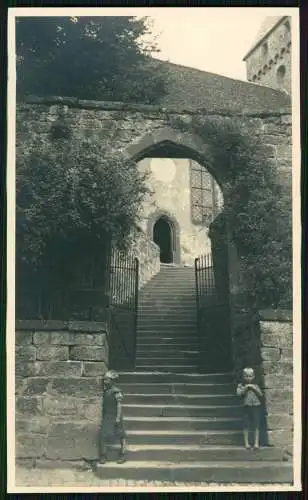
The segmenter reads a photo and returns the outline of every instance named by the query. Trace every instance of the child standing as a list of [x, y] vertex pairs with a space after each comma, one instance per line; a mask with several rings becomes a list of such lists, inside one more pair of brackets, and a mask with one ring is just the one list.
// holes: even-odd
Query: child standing
[[120, 451], [117, 463], [125, 463], [125, 435], [123, 422], [122, 407], [123, 394], [121, 390], [114, 384], [118, 378], [118, 373], [113, 370], [109, 370], [104, 377], [103, 404], [102, 419], [100, 437], [100, 463], [105, 463], [107, 460], [107, 446], [116, 443], [120, 443]]
[[243, 409], [243, 416], [244, 420], [243, 431], [245, 448], [250, 450], [249, 437], [249, 427], [251, 426], [254, 432], [254, 449], [258, 449], [259, 447], [260, 412], [262, 392], [258, 385], [254, 383], [255, 375], [253, 368], [245, 368], [243, 371], [243, 383], [238, 383], [236, 394], [242, 399]]

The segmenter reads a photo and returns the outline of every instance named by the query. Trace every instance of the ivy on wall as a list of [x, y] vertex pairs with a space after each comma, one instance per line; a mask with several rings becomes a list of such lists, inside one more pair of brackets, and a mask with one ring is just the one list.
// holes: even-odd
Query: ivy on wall
[[224, 212], [228, 220], [240, 260], [245, 293], [250, 304], [254, 307], [290, 308], [292, 300], [292, 218], [291, 185], [286, 186], [280, 178], [276, 161], [268, 147], [262, 143], [262, 139], [257, 136], [248, 135], [243, 126], [228, 118], [207, 118], [206, 123], [201, 116], [195, 116], [188, 125], [179, 119], [172, 120], [172, 125], [183, 131], [192, 131], [201, 137], [211, 148], [215, 165], [222, 166], [220, 179], [224, 196]]

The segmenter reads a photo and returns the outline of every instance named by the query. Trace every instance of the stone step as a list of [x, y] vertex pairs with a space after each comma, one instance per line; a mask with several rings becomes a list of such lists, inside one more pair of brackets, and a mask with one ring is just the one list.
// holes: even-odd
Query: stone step
[[122, 382], [121, 387], [125, 394], [158, 394], [156, 393], [164, 394], [186, 394], [190, 395], [193, 394], [208, 395], [235, 394], [235, 389], [234, 384], [230, 383], [215, 384], [195, 383], [160, 383], [156, 382], [152, 383], [147, 382], [145, 383], [140, 382], [132, 383]]
[[196, 299], [192, 297], [181, 298], [175, 297], [170, 297], [170, 295], [162, 297], [154, 297], [150, 294], [146, 297], [139, 297], [138, 306], [138, 310], [145, 308], [151, 308], [156, 309], [161, 307], [171, 309], [187, 308], [191, 309], [192, 308], [196, 308]]
[[139, 369], [144, 370], [146, 366], [150, 371], [153, 371], [158, 370], [167, 372], [171, 371], [175, 373], [195, 373], [197, 370], [197, 364], [191, 365], [186, 364], [188, 365], [183, 364], [179, 365], [168, 365], [158, 364], [160, 365], [154, 364], [152, 365], [148, 364], [140, 364], [136, 363], [136, 367], [137, 371]]
[[176, 287], [172, 288], [164, 287], [164, 289], [160, 290], [153, 288], [153, 290], [149, 290], [145, 293], [140, 294], [140, 299], [143, 303], [144, 299], [161, 300], [168, 299], [171, 303], [177, 300], [183, 299], [184, 300], [190, 300], [192, 303], [196, 301], [196, 297], [193, 291], [189, 290], [185, 291], [179, 291]]
[[180, 338], [172, 337], [161, 335], [153, 335], [147, 334], [137, 338], [137, 347], [150, 349], [153, 347], [161, 348], [159, 347], [168, 347], [172, 348], [177, 345], [183, 348], [187, 346], [192, 347], [198, 347], [198, 341], [197, 337], [189, 337], [181, 336]]
[[147, 445], [154, 444], [158, 445], [158, 444], [167, 446], [171, 444], [184, 445], [227, 445], [242, 445], [243, 441], [243, 436], [241, 430], [209, 430], [205, 431], [197, 430], [169, 430], [127, 430], [127, 441], [128, 445], [142, 444]]
[[169, 310], [162, 311], [160, 310], [154, 310], [150, 311], [142, 311], [141, 314], [139, 310], [139, 319], [144, 321], [149, 320], [167, 320], [171, 321], [176, 320], [180, 321], [187, 320], [196, 320], [196, 311], [194, 310], [187, 311], [181, 312]]
[[148, 326], [144, 325], [143, 326], [139, 325], [137, 327], [137, 338], [144, 336], [151, 336], [155, 335], [162, 338], [177, 338], [192, 337], [195, 341], [198, 337], [196, 325], [177, 325], [173, 328], [167, 327], [163, 325], [149, 324]]
[[266, 484], [281, 483], [290, 484], [293, 480], [293, 470], [291, 464], [280, 462], [253, 462], [249, 461], [237, 462], [222, 462], [217, 463], [207, 462], [184, 462], [180, 463], [156, 461], [129, 461], [121, 465], [108, 463], [103, 465], [97, 465], [95, 472], [98, 477], [102, 479], [123, 479], [156, 481], [215, 483], [235, 483], [240, 484], [261, 483]]
[[125, 394], [125, 404], [160, 405], [179, 405], [188, 406], [192, 405], [194, 406], [198, 405], [203, 406], [220, 406], [233, 405], [238, 406], [238, 398], [234, 395], [229, 394], [211, 395], [209, 394], [205, 395], [195, 394], [191, 395], [185, 394], [162, 394], [159, 393], [155, 394]]
[[128, 445], [127, 456], [128, 460], [137, 461], [166, 461], [178, 463], [183, 462], [232, 461], [245, 461], [253, 462], [258, 461], [263, 462], [274, 461], [279, 462], [283, 461], [284, 452], [279, 448], [267, 447], [261, 448], [258, 450], [247, 450], [241, 446], [216, 446], [202, 445], [204, 446], [192, 445]]
[[196, 319], [192, 319], [186, 318], [185, 320], [180, 318], [172, 320], [165, 318], [163, 319], [158, 317], [154, 317], [150, 320], [142, 317], [142, 318], [138, 319], [137, 327], [138, 331], [146, 331], [150, 328], [152, 329], [156, 329], [160, 330], [161, 328], [165, 331], [174, 331], [181, 330], [189, 328], [197, 328], [197, 323]]
[[119, 372], [120, 380], [129, 383], [191, 383], [229, 383], [233, 380], [234, 376], [232, 372], [200, 374], [201, 373], [187, 374], [178, 374], [162, 372], [147, 372], [149, 371], [141, 372]]
[[157, 344], [153, 345], [152, 343], [146, 341], [146, 338], [142, 338], [142, 343], [140, 342], [137, 343], [137, 356], [139, 352], [142, 357], [145, 352], [152, 352], [156, 356], [155, 352], [169, 352], [173, 353], [176, 350], [180, 352], [191, 351], [198, 351], [198, 345], [196, 341], [193, 345], [183, 343], [180, 339], [175, 342], [165, 342], [157, 340]]
[[145, 335], [137, 339], [137, 348], [142, 351], [144, 350], [148, 351], [153, 350], [153, 351], [158, 350], [160, 351], [168, 348], [172, 350], [176, 347], [183, 350], [198, 350], [198, 341], [197, 337], [191, 339], [189, 338], [176, 338], [172, 337], [156, 336]]
[[157, 368], [161, 366], [167, 368], [170, 366], [171, 371], [174, 371], [172, 367], [176, 367], [185, 366], [190, 367], [198, 363], [198, 355], [193, 355], [181, 357], [175, 355], [172, 357], [165, 356], [164, 358], [160, 357], [154, 358], [153, 356], [145, 359], [136, 357], [136, 366], [140, 368], [141, 367], [148, 367], [150, 370], [153, 365]]
[[158, 417], [162, 416], [169, 417], [203, 417], [232, 418], [236, 417], [240, 418], [242, 414], [242, 407], [233, 405], [219, 406], [204, 406], [192, 405], [188, 406], [178, 405], [166, 405], [164, 408], [159, 405], [143, 405], [123, 404], [124, 414], [128, 416], [135, 416]]
[[167, 291], [174, 293], [178, 293], [183, 294], [189, 293], [193, 296], [196, 296], [196, 291], [195, 284], [187, 282], [182, 282], [170, 279], [170, 281], [168, 280], [153, 283], [149, 286], [143, 288], [140, 292], [140, 296], [143, 296], [149, 293], [157, 292], [157, 296], [158, 295]]
[[186, 359], [192, 356], [199, 356], [199, 351], [196, 349], [192, 349], [190, 348], [184, 349], [180, 347], [173, 346], [171, 350], [163, 347], [154, 350], [146, 349], [141, 349], [137, 348], [137, 352], [136, 355], [137, 359], [151, 360], [157, 358], [163, 359], [167, 358], [169, 359], [173, 358], [182, 359]]
[[177, 430], [182, 431], [191, 430], [195, 431], [222, 430], [242, 430], [242, 418], [233, 418], [199, 417], [133, 417], [125, 416], [125, 427], [127, 431], [134, 430], [146, 430], [150, 431], [159, 430], [165, 431], [170, 430], [174, 431]]

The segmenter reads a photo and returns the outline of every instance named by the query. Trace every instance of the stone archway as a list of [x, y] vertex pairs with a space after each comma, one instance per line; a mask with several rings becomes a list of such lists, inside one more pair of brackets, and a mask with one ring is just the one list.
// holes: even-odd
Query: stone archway
[[170, 127], [165, 127], [155, 131], [150, 134], [146, 134], [136, 142], [128, 146], [124, 152], [126, 157], [137, 162], [146, 157], [154, 157], [160, 154], [167, 158], [177, 157], [178, 158], [189, 158], [197, 162], [208, 170], [223, 191], [224, 177], [223, 166], [215, 164], [211, 146], [203, 141], [200, 136], [192, 132], [187, 132], [177, 131]]

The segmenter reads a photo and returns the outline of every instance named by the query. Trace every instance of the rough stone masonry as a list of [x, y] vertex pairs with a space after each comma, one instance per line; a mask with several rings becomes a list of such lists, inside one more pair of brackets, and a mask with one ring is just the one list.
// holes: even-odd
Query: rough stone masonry
[[[97, 458], [97, 436], [101, 406], [101, 377], [108, 364], [108, 353], [106, 325], [71, 323], [40, 323], [30, 322], [16, 323], [16, 456], [25, 459], [75, 460], [86, 459], [91, 460]], [[180, 145], [195, 153], [210, 166], [211, 172], [223, 185], [223, 165], [211, 165], [211, 156], [208, 144], [192, 133], [180, 132], [170, 127], [170, 118], [179, 118], [188, 124], [194, 112], [178, 109], [86, 101], [79, 101], [75, 99], [52, 98], [48, 99], [34, 99], [30, 102], [18, 104], [16, 127], [17, 140], [16, 149], [17, 159], [27, 154], [33, 144], [42, 149], [48, 145], [56, 146], [56, 140], [52, 134], [54, 124], [64, 123], [69, 130], [73, 141], [89, 140], [96, 142], [101, 155], [106, 151], [122, 152], [129, 158], [135, 158], [159, 143], [167, 141]], [[284, 335], [273, 333], [281, 328], [272, 321], [261, 322], [263, 343], [261, 347], [272, 444], [276, 442], [280, 430], [280, 444], [289, 443], [292, 434], [290, 409], [285, 419], [278, 417], [278, 405], [289, 405], [290, 397], [285, 401], [285, 390], [292, 394], [292, 380], [289, 369], [293, 363], [291, 350], [292, 328], [291, 323], [281, 329], [288, 332]], [[204, 121], [209, 116], [218, 120], [237, 122], [249, 134], [257, 135], [268, 150], [268, 155], [277, 168], [277, 181], [285, 185], [285, 196], [291, 197], [292, 153], [292, 122], [290, 108], [279, 110], [229, 112], [225, 110], [202, 113]], [[157, 250], [151, 249], [146, 256], [149, 279], [157, 269]], [[281, 377], [275, 377], [269, 371], [278, 363]], [[153, 264], [147, 260], [153, 255]]]
[[27, 460], [76, 461], [98, 458], [97, 441], [102, 403], [102, 377], [107, 368], [108, 358], [108, 350], [107, 329], [104, 323], [69, 322], [49, 321], [16, 321], [16, 458], [22, 461]]

